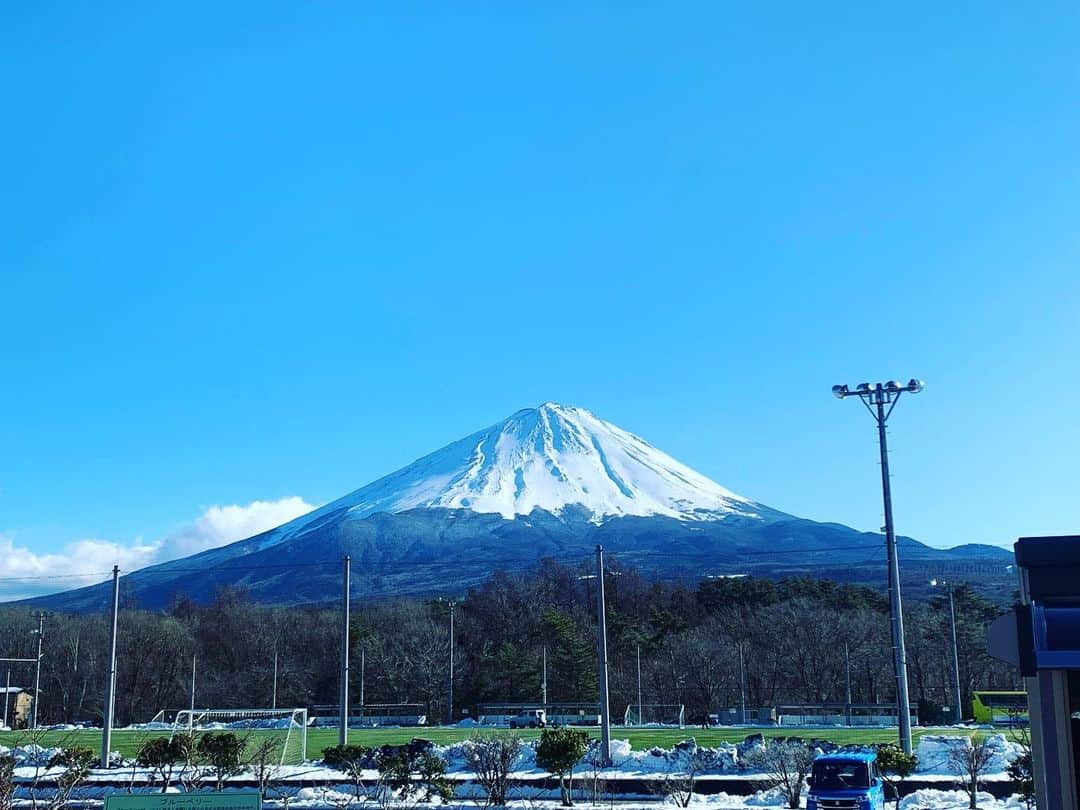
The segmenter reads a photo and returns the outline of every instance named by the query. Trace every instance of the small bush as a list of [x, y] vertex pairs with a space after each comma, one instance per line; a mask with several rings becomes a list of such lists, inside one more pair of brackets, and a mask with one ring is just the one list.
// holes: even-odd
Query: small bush
[[207, 732], [199, 737], [196, 746], [196, 750], [209, 766], [215, 778], [215, 789], [221, 791], [227, 778], [243, 772], [242, 758], [246, 742], [231, 732]]
[[150, 768], [156, 776], [162, 783], [162, 793], [166, 792], [171, 781], [173, 772], [177, 765], [186, 763], [190, 757], [190, 738], [182, 735], [178, 735], [171, 738], [162, 737], [147, 739], [140, 747], [136, 755], [136, 761], [140, 766]]
[[559, 777], [561, 799], [563, 806], [573, 806], [572, 787], [574, 766], [585, 756], [588, 743], [588, 733], [582, 730], [560, 727], [560, 728], [544, 728], [536, 753], [537, 764], [549, 772]]
[[899, 810], [900, 796], [900, 790], [904, 780], [916, 769], [918, 762], [917, 756], [913, 754], [907, 754], [899, 747], [893, 744], [882, 744], [877, 747], [877, 758], [878, 766], [884, 780], [889, 786], [893, 793], [896, 803], [897, 810]]
[[471, 740], [472, 744], [467, 753], [469, 766], [476, 776], [478, 782], [485, 791], [487, 806], [506, 806], [510, 786], [509, 773], [521, 750], [521, 738], [512, 734], [498, 734], [490, 736], [475, 734]]
[[367, 747], [351, 744], [330, 746], [323, 749], [323, 761], [327, 766], [342, 770], [347, 770], [370, 762], [373, 756], [373, 750]]
[[9, 755], [0, 755], [0, 810], [10, 810], [13, 800], [15, 783], [14, 782], [14, 773], [15, 761], [13, 757]]

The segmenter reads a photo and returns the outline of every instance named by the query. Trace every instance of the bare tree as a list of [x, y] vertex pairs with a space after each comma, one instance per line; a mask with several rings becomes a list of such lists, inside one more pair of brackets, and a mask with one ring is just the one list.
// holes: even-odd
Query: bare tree
[[988, 739], [984, 736], [977, 738], [968, 738], [963, 746], [958, 745], [950, 748], [947, 759], [950, 769], [959, 776], [962, 789], [969, 795], [969, 810], [976, 810], [978, 789], [981, 779], [989, 764], [994, 752], [988, 744]]
[[474, 772], [487, 797], [486, 806], [505, 806], [509, 790], [509, 776], [511, 769], [521, 750], [521, 741], [518, 736], [510, 734], [499, 734], [490, 736], [475, 735], [472, 739], [467, 754], [470, 769]]
[[766, 782], [770, 788], [779, 788], [788, 803], [789, 808], [798, 808], [803, 790], [814, 759], [813, 749], [801, 741], [776, 739], [765, 740], [763, 746], [750, 754], [748, 760], [752, 766], [760, 769], [767, 777]]

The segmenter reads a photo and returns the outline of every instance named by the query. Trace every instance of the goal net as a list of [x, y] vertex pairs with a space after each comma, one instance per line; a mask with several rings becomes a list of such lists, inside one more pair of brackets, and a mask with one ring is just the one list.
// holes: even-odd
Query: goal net
[[252, 753], [255, 746], [267, 740], [274, 743], [274, 758], [282, 765], [303, 763], [307, 757], [307, 732], [308, 718], [306, 709], [185, 709], [177, 713], [172, 730], [173, 735], [180, 733], [194, 736], [209, 731], [231, 731], [246, 741], [247, 753]]
[[674, 726], [683, 727], [685, 723], [685, 710], [682, 704], [635, 704], [628, 705], [624, 715], [624, 725], [631, 726]]

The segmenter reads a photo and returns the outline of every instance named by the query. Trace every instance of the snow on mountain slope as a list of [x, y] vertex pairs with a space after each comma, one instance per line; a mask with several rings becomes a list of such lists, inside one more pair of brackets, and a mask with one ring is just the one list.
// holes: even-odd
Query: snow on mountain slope
[[460, 508], [512, 518], [539, 508], [558, 515], [568, 506], [582, 507], [596, 523], [610, 516], [664, 516], [687, 520], [710, 520], [736, 516], [767, 521], [787, 516], [730, 491], [665, 454], [639, 438], [581, 408], [546, 403], [537, 408], [521, 410], [497, 424], [455, 442], [411, 464], [283, 526], [264, 537], [261, 546], [276, 544], [329, 514], [347, 510], [350, 518], [362, 518], [378, 512], [395, 513], [418, 508]]

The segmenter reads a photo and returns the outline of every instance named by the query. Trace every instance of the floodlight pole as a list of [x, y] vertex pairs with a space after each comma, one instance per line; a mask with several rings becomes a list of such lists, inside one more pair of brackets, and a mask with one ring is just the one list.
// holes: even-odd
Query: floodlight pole
[[3, 716], [0, 720], [0, 727], [7, 727], [7, 721], [9, 706], [9, 700], [11, 684], [11, 671], [10, 666], [7, 668]]
[[610, 712], [608, 690], [608, 666], [606, 624], [606, 608], [604, 574], [603, 551], [602, 545], [596, 546], [597, 565], [597, 579], [598, 583], [597, 594], [598, 630], [598, 672], [601, 730], [601, 749], [600, 754], [602, 767], [610, 765]]
[[343, 562], [342, 611], [341, 642], [341, 653], [339, 727], [339, 745], [346, 745], [348, 740], [349, 700], [349, 679], [350, 603], [350, 589], [351, 557], [345, 554]]
[[738, 644], [739, 657], [740, 687], [740, 725], [746, 725], [746, 689], [745, 668], [744, 645], [741, 640]]
[[954, 589], [950, 585], [949, 592], [953, 661], [955, 698], [955, 722], [959, 724], [962, 720], [958, 649], [957, 636], [957, 628], [954, 593]]
[[960, 683], [955, 599], [955, 589], [952, 583], [932, 580], [931, 586], [944, 585], [948, 593], [949, 603], [953, 666], [953, 699], [955, 703], [954, 718], [957, 724], [962, 723], [962, 713], [960, 691]]
[[852, 701], [851, 672], [849, 642], [845, 640], [844, 644], [845, 660], [846, 699], [846, 722], [849, 727], [852, 722]]
[[119, 592], [119, 567], [114, 564], [113, 575], [109, 665], [105, 691], [104, 710], [100, 767], [105, 769], [109, 767], [112, 731], [114, 719], [116, 672], [116, 656]]
[[886, 432], [887, 420], [903, 392], [918, 393], [924, 387], [921, 381], [912, 378], [904, 387], [895, 382], [870, 384], [862, 383], [853, 392], [846, 386], [833, 386], [834, 395], [842, 399], [848, 396], [858, 396], [877, 422], [885, 524], [884, 529], [887, 549], [890, 607], [890, 621], [893, 645], [900, 746], [905, 753], [912, 754], [912, 739], [906, 653], [901, 597], [897, 541], [894, 528]]
[[457, 603], [455, 600], [447, 600], [449, 611], [449, 666], [448, 689], [448, 725], [454, 725], [454, 631], [455, 627], [454, 622], [455, 610]]
[[278, 667], [278, 651], [275, 646], [273, 665], [273, 675], [272, 698], [272, 708], [276, 710], [277, 706]]
[[548, 700], [547, 667], [546, 644], [542, 649], [542, 681], [541, 685], [542, 689], [542, 702], [546, 711]]
[[35, 674], [32, 727], [35, 731], [38, 726], [41, 666], [43, 641], [44, 612], [39, 611], [38, 616], [39, 623], [37, 633], [37, 650]]
[[636, 648], [637, 690], [638, 718], [638, 724], [643, 726], [642, 684], [641, 671], [641, 648], [639, 643]]
[[189, 718], [193, 723], [193, 716], [195, 708], [196, 682], [196, 671], [197, 653], [193, 653], [192, 659], [191, 674], [190, 705], [190, 713]]

